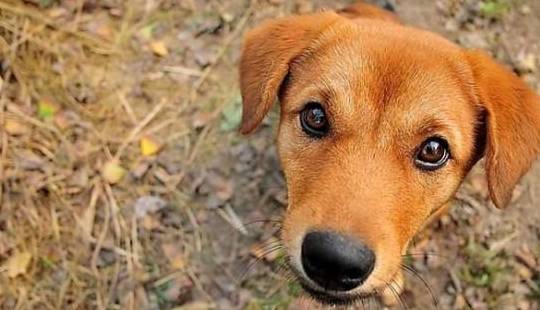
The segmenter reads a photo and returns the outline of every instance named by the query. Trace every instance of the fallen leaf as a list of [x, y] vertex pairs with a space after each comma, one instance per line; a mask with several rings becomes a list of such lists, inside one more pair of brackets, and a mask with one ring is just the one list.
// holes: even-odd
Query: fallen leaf
[[143, 218], [142, 225], [142, 226], [144, 229], [149, 231], [157, 229], [161, 226], [161, 224], [158, 219], [154, 216], [146, 216]]
[[197, 112], [193, 117], [192, 124], [195, 129], [198, 129], [206, 126], [211, 120], [212, 114], [207, 112]]
[[532, 270], [535, 270], [537, 266], [536, 259], [536, 258], [534, 254], [526, 244], [524, 244], [517, 250], [515, 254], [516, 258], [526, 266]]
[[29, 266], [33, 255], [26, 251], [24, 252], [18, 252], [11, 256], [7, 261], [4, 266], [8, 277], [10, 278], [14, 278], [18, 276], [26, 273]]
[[112, 160], [106, 163], [105, 163], [102, 169], [102, 175], [103, 177], [107, 182], [111, 184], [115, 184], [119, 182], [124, 176], [126, 172], [126, 170], [121, 166], [119, 164], [116, 160]]
[[163, 41], [159, 40], [158, 41], [154, 41], [150, 43], [150, 48], [155, 55], [162, 57], [164, 57], [168, 55], [168, 49], [166, 45]]
[[70, 127], [71, 124], [69, 119], [68, 118], [64, 113], [59, 113], [54, 116], [54, 123], [59, 129], [64, 130]]
[[220, 129], [224, 131], [230, 131], [238, 127], [240, 123], [242, 115], [241, 97], [238, 95], [223, 109], [222, 114], [223, 117], [220, 125]]
[[28, 132], [29, 131], [27, 126], [26, 126], [22, 123], [14, 119], [9, 118], [5, 120], [4, 127], [7, 133], [13, 136], [19, 136], [24, 134]]
[[208, 184], [212, 187], [212, 191], [214, 192], [216, 197], [222, 202], [229, 201], [227, 200], [231, 199], [234, 193], [234, 184], [232, 180], [226, 178], [215, 172], [208, 173], [207, 180]]
[[157, 154], [161, 148], [160, 144], [148, 137], [144, 137], [140, 139], [140, 150], [143, 156], [151, 156]]
[[140, 29], [138, 33], [143, 39], [147, 40], [151, 39], [153, 32], [156, 26], [155, 24], [151, 23]]
[[137, 163], [131, 171], [131, 175], [137, 179], [139, 179], [143, 177], [146, 173], [150, 167], [151, 163], [146, 161], [142, 161], [142, 162]]
[[19, 151], [17, 155], [17, 163], [20, 167], [21, 168], [25, 170], [35, 170], [42, 169], [46, 163], [46, 161], [44, 158], [29, 150], [24, 150]]
[[183, 304], [191, 299], [192, 290], [193, 288], [193, 284], [189, 277], [185, 276], [177, 278], [167, 282], [167, 287], [163, 293], [163, 294], [167, 301], [171, 302], [175, 304]]
[[162, 249], [164, 254], [169, 261], [171, 268], [175, 270], [180, 270], [184, 268], [186, 264], [183, 251], [180, 249], [179, 244], [175, 243], [164, 243], [166, 244], [162, 244]]
[[110, 26], [103, 24], [104, 25], [100, 25], [95, 29], [95, 33], [101, 37], [108, 40], [112, 40], [114, 32], [112, 28]]
[[143, 196], [138, 198], [134, 204], [134, 209], [135, 213], [138, 218], [142, 218], [146, 216], [146, 215], [150, 213], [154, 213], [162, 209], [167, 206], [167, 202], [161, 198], [156, 196]]
[[46, 100], [41, 100], [38, 104], [38, 116], [44, 120], [48, 120], [54, 117], [54, 116], [58, 110], [57, 106], [51, 102]]

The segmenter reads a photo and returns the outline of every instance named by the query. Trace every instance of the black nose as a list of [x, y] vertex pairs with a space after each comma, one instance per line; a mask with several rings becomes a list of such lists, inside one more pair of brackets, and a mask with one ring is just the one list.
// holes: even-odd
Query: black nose
[[337, 291], [345, 291], [350, 290], [358, 286], [367, 278], [374, 268], [375, 260], [375, 256], [373, 252], [362, 243], [340, 234], [327, 231], [315, 231], [307, 234], [303, 241], [301, 253], [302, 264], [305, 272], [309, 278], [325, 289]]

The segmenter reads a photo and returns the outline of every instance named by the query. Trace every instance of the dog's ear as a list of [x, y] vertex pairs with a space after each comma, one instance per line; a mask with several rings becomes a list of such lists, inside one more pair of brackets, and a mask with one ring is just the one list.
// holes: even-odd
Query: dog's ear
[[510, 202], [514, 188], [520, 179], [528, 170], [540, 151], [540, 97], [533, 92], [523, 81], [512, 72], [496, 62], [484, 52], [474, 50], [464, 52], [473, 72], [475, 92], [479, 103], [487, 115], [485, 153], [486, 161], [486, 172], [491, 199], [498, 208], [503, 208]]
[[276, 100], [280, 86], [288, 73], [291, 62], [305, 51], [309, 44], [313, 42], [323, 30], [340, 17], [334, 12], [323, 12], [315, 14], [300, 16], [295, 16], [278, 19], [267, 22], [257, 27], [246, 35], [240, 61], [240, 85], [243, 103], [243, 111], [240, 132], [246, 134], [251, 132], [260, 124], [272, 105]]
[[387, 0], [379, 0], [381, 6], [377, 6], [370, 4], [362, 2], [355, 3], [337, 11], [341, 15], [348, 18], [353, 20], [358, 19], [376, 19], [396, 23], [401, 23], [397, 15], [395, 13], [395, 9], [391, 2]]

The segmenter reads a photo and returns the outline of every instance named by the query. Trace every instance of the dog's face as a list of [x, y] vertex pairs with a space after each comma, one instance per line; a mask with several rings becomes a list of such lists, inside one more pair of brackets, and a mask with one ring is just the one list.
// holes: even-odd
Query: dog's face
[[[400, 266], [401, 256], [409, 241], [430, 215], [447, 202], [451, 198], [476, 156], [478, 112], [471, 97], [471, 88], [463, 87], [463, 81], [473, 78], [469, 69], [454, 59], [460, 51], [450, 46], [439, 50], [420, 46], [426, 43], [396, 38], [394, 33], [382, 33], [353, 25], [340, 26], [350, 28], [345, 31], [327, 31], [310, 51], [310, 57], [300, 57], [291, 64], [286, 82], [281, 89], [281, 118], [277, 143], [287, 182], [290, 202], [284, 222], [283, 241], [289, 251], [294, 266], [302, 275], [306, 274], [301, 252], [303, 240], [309, 232], [318, 231], [339, 233], [362, 243], [374, 253], [373, 271], [358, 291], [369, 292], [390, 282]], [[412, 51], [409, 46], [419, 46]]]
[[[284, 220], [282, 240], [287, 250], [291, 266], [306, 289], [322, 301], [337, 303], [378, 292], [390, 284], [400, 269], [401, 259], [409, 242], [430, 216], [450, 200], [472, 165], [486, 152], [491, 197], [498, 206], [507, 204], [513, 187], [538, 152], [538, 147], [511, 134], [538, 142], [538, 107], [521, 107], [535, 97], [521, 82], [482, 54], [470, 53], [433, 34], [392, 23], [368, 19], [353, 22], [332, 12], [275, 21], [253, 31], [247, 38], [241, 65], [241, 84], [244, 101], [243, 132], [249, 132], [258, 124], [277, 96], [281, 106], [278, 147], [288, 186], [289, 204]], [[513, 110], [498, 111], [504, 103]], [[500, 91], [512, 91], [513, 95], [500, 95]]]

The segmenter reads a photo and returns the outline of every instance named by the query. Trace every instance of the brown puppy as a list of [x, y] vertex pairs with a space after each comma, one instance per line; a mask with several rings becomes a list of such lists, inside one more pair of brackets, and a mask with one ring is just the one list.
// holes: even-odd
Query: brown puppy
[[393, 14], [369, 5], [359, 4], [337, 12], [325, 12], [303, 16], [296, 16], [269, 21], [250, 32], [246, 37], [240, 65], [241, 90], [244, 104], [241, 133], [249, 133], [256, 128], [278, 97], [281, 107], [278, 147], [288, 186], [289, 204], [285, 217], [282, 238], [292, 268], [305, 289], [320, 301], [330, 303], [347, 303], [367, 295], [379, 294], [386, 303], [396, 302], [391, 293], [401, 290], [403, 282], [399, 264], [409, 242], [430, 217], [447, 204], [470, 169], [481, 157], [485, 156], [490, 197], [498, 208], [508, 205], [514, 187], [540, 151], [540, 99], [516, 76], [482, 52], [463, 49], [436, 34], [402, 25]]

